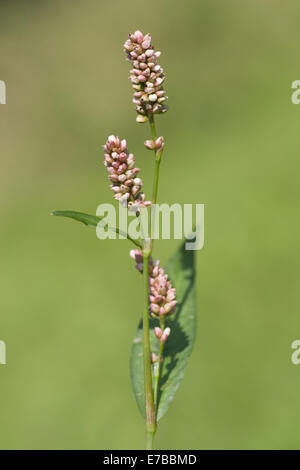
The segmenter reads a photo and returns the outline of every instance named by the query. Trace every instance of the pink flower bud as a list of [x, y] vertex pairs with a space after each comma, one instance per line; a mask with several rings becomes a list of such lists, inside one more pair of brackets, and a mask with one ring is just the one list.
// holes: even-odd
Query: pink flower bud
[[162, 328], [156, 327], [154, 328], [154, 332], [157, 338], [160, 339], [163, 333], [164, 332], [160, 329]]
[[108, 142], [111, 143], [115, 143], [116, 137], [114, 135], [110, 135], [108, 138]]
[[138, 30], [134, 33], [134, 37], [138, 44], [141, 44], [143, 42], [144, 36], [142, 32]]
[[122, 140], [121, 141], [120, 149], [123, 153], [125, 149], [126, 151], [127, 143], [125, 139], [124, 139]]
[[155, 147], [155, 142], [152, 140], [146, 140], [144, 143], [145, 147], [148, 149], [153, 150]]
[[121, 174], [118, 176], [118, 180], [121, 182], [124, 182], [126, 179], [126, 175], [125, 174]]
[[155, 147], [156, 145], [157, 150], [161, 151], [163, 148], [165, 144], [164, 140], [165, 139], [161, 136], [157, 138], [155, 142]]
[[171, 332], [170, 328], [166, 328], [163, 332], [160, 338], [160, 340], [163, 344], [165, 342], [170, 334], [170, 330]]
[[160, 308], [158, 304], [152, 303], [150, 306], [151, 311], [154, 313], [159, 314], [160, 310]]
[[164, 308], [166, 313], [168, 313], [176, 306], [177, 302], [178, 301], [173, 300], [175, 301], [172, 301], [168, 303], [165, 304]]
[[176, 294], [173, 292], [171, 291], [173, 290], [169, 290], [167, 295], [166, 300], [169, 302], [175, 299]]
[[144, 116], [140, 114], [138, 114], [136, 118], [136, 122], [143, 123], [147, 122], [148, 121], [148, 117], [146, 116]]
[[148, 49], [150, 47], [151, 43], [151, 39], [146, 39], [148, 40], [143, 41], [142, 46], [144, 49]]
[[154, 102], [157, 101], [157, 95], [155, 94], [150, 94], [149, 96], [149, 100], [150, 102]]
[[161, 308], [160, 306], [159, 314], [160, 316], [164, 316], [166, 313], [166, 312], [163, 306]]

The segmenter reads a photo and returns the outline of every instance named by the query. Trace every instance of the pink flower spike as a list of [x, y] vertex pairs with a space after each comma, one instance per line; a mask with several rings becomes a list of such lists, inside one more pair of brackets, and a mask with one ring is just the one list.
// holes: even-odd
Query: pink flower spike
[[[115, 194], [114, 198], [119, 201], [123, 207], [141, 206], [145, 206], [145, 194], [141, 191], [142, 187], [142, 180], [138, 177], [139, 169], [135, 167], [134, 155], [128, 152], [126, 140], [110, 134], [104, 147], [104, 164], [106, 167], [109, 174], [109, 179], [114, 183], [111, 188]], [[135, 178], [133, 183], [133, 177]]]
[[[162, 68], [158, 62], [158, 58], [161, 52], [156, 52], [151, 44], [152, 39], [149, 33], [144, 35], [139, 29], [133, 34], [129, 34], [129, 38], [124, 45], [127, 60], [131, 63], [132, 69], [130, 72], [130, 78], [134, 91], [140, 94], [134, 97], [134, 102], [138, 116], [137, 122], [145, 122], [150, 114], [162, 113], [166, 111], [167, 107], [163, 105], [161, 97], [166, 94], [162, 86], [165, 76]], [[143, 119], [141, 116], [145, 116]]]
[[[150, 255], [149, 262], [149, 314], [155, 318], [168, 316], [173, 314], [177, 303], [176, 299], [176, 291], [164, 270], [160, 265], [160, 260], [153, 260]], [[143, 261], [142, 250], [135, 249], [130, 251], [130, 256], [135, 260], [137, 269], [142, 273], [143, 271]], [[159, 330], [155, 330], [155, 334], [159, 332]]]

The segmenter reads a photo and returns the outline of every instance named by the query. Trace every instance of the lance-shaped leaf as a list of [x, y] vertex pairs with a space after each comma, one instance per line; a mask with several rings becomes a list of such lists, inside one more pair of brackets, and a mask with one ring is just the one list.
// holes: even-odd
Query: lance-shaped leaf
[[[75, 211], [64, 210], [66, 211], [55, 211], [51, 213], [51, 215], [64, 217], [71, 218], [84, 224], [88, 226], [97, 227], [98, 223], [104, 218], [96, 216]], [[108, 229], [116, 232], [131, 241], [140, 248], [142, 247], [141, 243], [137, 240], [133, 239], [129, 234], [124, 232], [120, 230], [116, 227], [108, 227]]]
[[61, 211], [55, 211], [51, 213], [51, 215], [64, 217], [71, 218], [80, 222], [81, 222], [86, 225], [89, 226], [97, 227], [97, 224], [101, 221], [100, 217], [75, 211], [65, 210]]
[[[195, 276], [194, 257], [195, 251], [185, 251], [185, 242], [181, 246], [168, 262], [166, 266], [166, 270], [173, 285], [176, 289], [177, 300], [178, 302], [174, 315], [167, 317], [166, 326], [171, 328], [171, 333], [165, 344], [158, 391], [158, 403], [157, 420], [159, 420], [166, 412], [174, 397], [184, 373], [194, 343], [196, 326]], [[139, 408], [143, 416], [145, 416], [145, 407], [144, 386], [143, 361], [142, 322], [140, 323], [135, 337], [133, 343], [131, 354], [131, 373], [132, 385]], [[153, 330], [154, 326], [158, 326], [158, 320], [150, 319], [150, 333], [151, 351], [158, 353], [159, 342], [155, 336]]]

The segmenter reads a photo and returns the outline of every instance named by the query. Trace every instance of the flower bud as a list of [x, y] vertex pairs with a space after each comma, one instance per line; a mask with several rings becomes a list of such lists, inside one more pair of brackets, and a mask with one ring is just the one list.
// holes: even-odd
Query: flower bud
[[148, 121], [148, 117], [140, 114], [138, 114], [136, 118], [136, 122], [140, 123], [144, 123]]
[[166, 341], [170, 334], [170, 330], [171, 332], [170, 328], [166, 328], [163, 332], [160, 338], [160, 340], [163, 344]]
[[154, 328], [154, 332], [157, 338], [160, 339], [163, 333], [164, 332], [160, 329], [162, 328], [156, 327]]
[[166, 313], [168, 313], [176, 306], [177, 302], [178, 301], [173, 300], [175, 301], [172, 301], [168, 303], [165, 304], [164, 308]]
[[152, 140], [146, 140], [144, 143], [145, 147], [150, 150], [154, 150], [156, 147], [156, 143]]
[[155, 144], [157, 150], [160, 151], [162, 150], [165, 144], [164, 140], [165, 139], [161, 136], [156, 139]]
[[150, 309], [152, 313], [158, 314], [160, 313], [160, 309], [159, 305], [158, 305], [155, 303], [151, 303], [150, 305]]
[[143, 42], [144, 36], [142, 32], [138, 30], [133, 34], [135, 35], [133, 35], [139, 45], [140, 44]]
[[149, 100], [150, 102], [154, 102], [157, 101], [157, 95], [155, 94], [150, 94], [149, 96]]

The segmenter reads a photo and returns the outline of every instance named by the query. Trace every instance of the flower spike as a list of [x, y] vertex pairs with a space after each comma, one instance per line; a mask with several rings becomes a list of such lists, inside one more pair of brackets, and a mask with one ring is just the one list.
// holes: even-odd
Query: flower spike
[[109, 174], [109, 178], [111, 182], [111, 188], [114, 193], [114, 198], [118, 200], [123, 207], [134, 208], [138, 206], [147, 206], [151, 205], [151, 201], [145, 201], [145, 196], [143, 192], [141, 192], [142, 184], [142, 180], [138, 177], [139, 169], [135, 167], [135, 162], [134, 155], [128, 152], [126, 139], [121, 140], [118, 136], [110, 135], [104, 147], [104, 164], [107, 168]]
[[[170, 280], [168, 280], [168, 276], [160, 265], [160, 261], [158, 260], [153, 261], [151, 256], [149, 259], [149, 300], [150, 304], [149, 308], [151, 316], [157, 318], [173, 314], [177, 303], [176, 298], [176, 289], [172, 287]], [[130, 251], [130, 256], [135, 260], [137, 269], [143, 274], [143, 256], [141, 250], [136, 249]]]
[[125, 42], [124, 46], [128, 61], [132, 64], [132, 68], [130, 72], [130, 78], [134, 91], [133, 102], [136, 106], [136, 110], [138, 114], [136, 118], [137, 122], [146, 122], [149, 115], [153, 114], [164, 113], [169, 109], [164, 103], [167, 98], [166, 93], [162, 85], [165, 79], [165, 76], [162, 67], [159, 65], [157, 60], [161, 53], [155, 51], [151, 43], [152, 37], [148, 34], [144, 35], [141, 31], [137, 31], [133, 34], [129, 34], [129, 39]]

